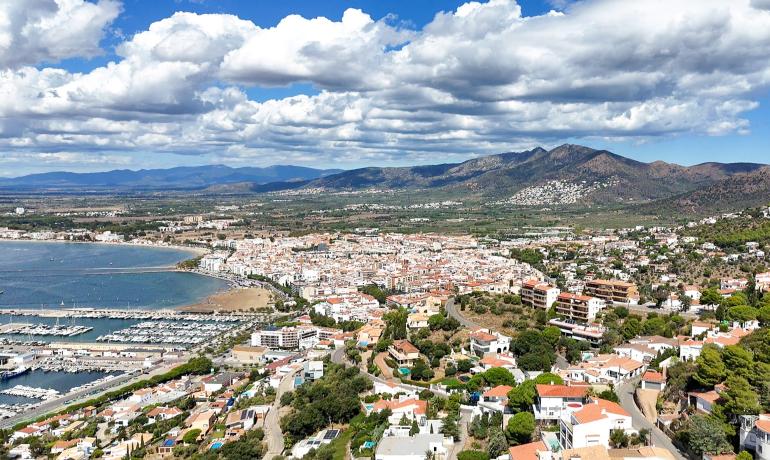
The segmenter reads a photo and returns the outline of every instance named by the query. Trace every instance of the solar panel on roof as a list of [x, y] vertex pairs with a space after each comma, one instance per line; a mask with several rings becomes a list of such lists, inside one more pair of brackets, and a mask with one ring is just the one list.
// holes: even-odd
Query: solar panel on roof
[[339, 430], [333, 429], [335, 430], [327, 430], [327, 432], [325, 434], [323, 439], [326, 440], [330, 440], [336, 438], [339, 433]]

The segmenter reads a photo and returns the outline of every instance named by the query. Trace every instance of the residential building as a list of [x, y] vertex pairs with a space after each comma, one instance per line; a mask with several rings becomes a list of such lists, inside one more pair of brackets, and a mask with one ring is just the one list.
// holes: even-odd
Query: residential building
[[578, 410], [567, 412], [563, 412], [560, 421], [559, 441], [562, 449], [568, 449], [588, 447], [599, 445], [609, 448], [610, 431], [618, 429], [628, 432], [633, 431], [631, 415], [616, 403], [601, 399], [593, 399]]
[[664, 374], [662, 373], [650, 370], [647, 370], [643, 375], [641, 381], [641, 389], [663, 391], [665, 388], [666, 378]]
[[770, 460], [770, 414], [762, 414], [758, 416], [740, 416], [741, 423], [739, 439], [741, 450], [747, 450], [753, 452], [756, 460]]
[[489, 353], [504, 353], [509, 351], [511, 339], [504, 335], [486, 328], [478, 328], [473, 331], [470, 336], [471, 342], [470, 346], [471, 352], [477, 356], [482, 357]]
[[235, 345], [232, 349], [232, 355], [234, 360], [241, 364], [245, 364], [250, 365], [262, 363], [264, 359], [266, 348], [261, 346]]
[[512, 447], [509, 448], [509, 460], [541, 460], [541, 454], [546, 454], [550, 452], [545, 443], [541, 440]]
[[617, 280], [609, 280], [596, 279], [585, 281], [584, 294], [602, 299], [609, 302], [636, 304], [639, 300], [639, 295], [637, 287], [635, 284]]
[[594, 297], [563, 292], [558, 295], [554, 305], [556, 313], [563, 318], [567, 318], [576, 321], [585, 323], [594, 320], [598, 312], [605, 308], [606, 304], [604, 300]]
[[520, 295], [522, 304], [530, 306], [534, 308], [549, 309], [557, 299], [560, 292], [560, 288], [535, 280], [529, 280], [522, 284]]
[[396, 340], [388, 349], [390, 355], [400, 367], [411, 367], [418, 358], [419, 360], [419, 350], [407, 340]]
[[378, 444], [375, 455], [375, 460], [425, 460], [426, 456], [426, 452], [430, 452], [433, 460], [447, 460], [448, 449], [452, 447], [452, 439], [446, 438], [441, 434], [426, 434], [422, 433], [411, 436], [401, 434], [392, 436], [388, 436], [387, 431]]
[[536, 420], [543, 421], [556, 421], [560, 419], [563, 413], [571, 412], [582, 408], [586, 400], [589, 387], [585, 386], [555, 385], [540, 384], [536, 386], [537, 395], [533, 409]]
[[410, 420], [414, 420], [421, 424], [425, 421], [427, 412], [427, 401], [418, 399], [413, 398], [407, 398], [395, 400], [386, 400], [382, 399], [371, 405], [363, 405], [368, 416], [371, 413], [378, 413], [389, 408], [392, 414], [388, 420], [393, 424], [398, 424], [400, 420], [404, 417]]
[[485, 391], [482, 395], [478, 405], [484, 412], [505, 412], [508, 399], [508, 393], [514, 388], [506, 385], [499, 385]]

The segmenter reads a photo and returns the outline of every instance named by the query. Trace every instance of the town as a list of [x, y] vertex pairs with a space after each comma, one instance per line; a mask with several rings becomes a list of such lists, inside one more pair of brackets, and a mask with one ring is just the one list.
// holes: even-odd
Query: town
[[[66, 316], [132, 316], [144, 322], [99, 338], [101, 344], [40, 343], [30, 353], [14, 342], [5, 355], [9, 377], [16, 369], [72, 366], [122, 372], [67, 395], [21, 385], [5, 391], [41, 402], [4, 410], [4, 454], [12, 458], [107, 459], [142, 458], [373, 458], [385, 460], [480, 460], [633, 459], [765, 459], [770, 451], [770, 280], [767, 262], [764, 234], [724, 230], [748, 222], [767, 228], [768, 208], [712, 217], [677, 227], [649, 227], [577, 232], [569, 229], [504, 240], [457, 235], [381, 233], [375, 229], [296, 236], [281, 235], [201, 241], [208, 251], [183, 269], [235, 281], [237, 286], [259, 285], [272, 292], [271, 315], [251, 309], [224, 316], [167, 312], [151, 313], [67, 309]], [[67, 231], [43, 234], [7, 229], [0, 232], [7, 239], [71, 239]], [[116, 235], [100, 240], [122, 244], [163, 245], [165, 241]], [[226, 232], [228, 226], [194, 215], [178, 225], [215, 226]], [[15, 325], [11, 331], [26, 331], [33, 326]], [[40, 313], [15, 311], [20, 316]]]

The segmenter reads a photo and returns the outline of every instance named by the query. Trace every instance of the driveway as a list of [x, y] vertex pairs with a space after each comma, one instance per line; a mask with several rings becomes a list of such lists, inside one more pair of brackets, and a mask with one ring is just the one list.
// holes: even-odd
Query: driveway
[[374, 361], [375, 365], [380, 369], [382, 377], [386, 379], [390, 379], [393, 378], [393, 374], [392, 369], [388, 365], [384, 359], [388, 356], [388, 352], [381, 352], [375, 356]]
[[616, 392], [619, 398], [620, 404], [625, 410], [631, 414], [633, 426], [639, 430], [646, 429], [650, 431], [650, 436], [653, 445], [668, 450], [674, 455], [677, 460], [688, 460], [674, 445], [669, 437], [664, 433], [654, 424], [647, 420], [637, 406], [634, 397], [635, 391], [639, 378], [635, 378], [630, 381], [621, 384], [616, 387]]

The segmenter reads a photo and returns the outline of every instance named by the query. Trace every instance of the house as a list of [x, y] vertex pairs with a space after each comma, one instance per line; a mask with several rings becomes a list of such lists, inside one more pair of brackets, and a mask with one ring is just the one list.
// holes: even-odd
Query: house
[[256, 415], [254, 409], [250, 408], [246, 409], [233, 411], [228, 414], [226, 420], [225, 425], [228, 431], [236, 429], [249, 430], [254, 426]]
[[150, 410], [147, 414], [148, 419], [148, 423], [155, 423], [155, 422], [172, 418], [182, 414], [183, 412], [179, 408], [175, 407], [169, 407], [159, 406]]
[[375, 319], [361, 327], [356, 334], [356, 340], [359, 346], [366, 347], [375, 344], [379, 341], [380, 337], [384, 331], [386, 326], [384, 321], [379, 319]]
[[390, 424], [398, 424], [401, 419], [405, 417], [409, 420], [414, 420], [421, 424], [426, 420], [427, 408], [427, 401], [414, 398], [407, 398], [399, 400], [380, 400], [371, 405], [363, 405], [367, 415], [374, 413], [378, 413], [389, 408], [392, 414], [389, 418]]
[[477, 364], [485, 371], [496, 367], [504, 368], [510, 371], [514, 371], [517, 367], [516, 359], [513, 355], [506, 354], [487, 353]]
[[609, 439], [611, 430], [622, 430], [626, 432], [633, 431], [631, 415], [617, 403], [601, 399], [593, 399], [578, 410], [563, 413], [560, 422], [559, 441], [562, 449], [569, 449], [596, 446], [597, 445], [609, 447]]
[[419, 359], [419, 350], [407, 340], [396, 340], [388, 349], [389, 353], [400, 367], [411, 367], [415, 361]]
[[578, 386], [547, 384], [536, 384], [537, 397], [533, 406], [533, 411], [536, 420], [545, 421], [556, 421], [560, 419], [563, 413], [570, 412], [582, 408], [586, 400], [589, 386]]
[[508, 393], [514, 388], [506, 385], [499, 385], [488, 390], [483, 393], [481, 399], [478, 404], [481, 409], [486, 412], [489, 411], [504, 412], [508, 401]]
[[71, 440], [59, 440], [55, 442], [51, 448], [51, 454], [60, 454], [66, 450], [77, 446], [81, 439], [73, 439]]
[[305, 361], [303, 364], [303, 377], [305, 381], [313, 381], [321, 378], [324, 374], [324, 365], [323, 361], [315, 360], [311, 361]]
[[509, 448], [509, 460], [540, 460], [540, 454], [548, 452], [550, 451], [542, 440], [540, 441], [533, 442], [512, 447]]
[[547, 310], [553, 305], [560, 293], [560, 288], [535, 280], [530, 280], [523, 283], [520, 292], [522, 304], [535, 308]]
[[232, 358], [240, 364], [250, 365], [257, 364], [264, 362], [265, 353], [267, 349], [265, 347], [244, 345], [235, 345], [232, 349]]
[[641, 381], [641, 388], [644, 389], [663, 391], [665, 388], [666, 378], [664, 374], [651, 370], [647, 370], [643, 375]]
[[304, 457], [312, 450], [320, 448], [322, 446], [330, 443], [339, 436], [340, 430], [334, 429], [328, 429], [321, 431], [315, 435], [301, 441], [293, 446], [291, 452], [293, 458], [300, 459]]
[[201, 440], [203, 435], [207, 434], [214, 424], [218, 413], [218, 411], [210, 409], [190, 416], [187, 421], [187, 426], [191, 429], [199, 429], [201, 432]]
[[452, 447], [452, 439], [446, 438], [441, 434], [428, 434], [420, 433], [413, 436], [403, 435], [388, 436], [384, 435], [377, 446], [375, 456], [375, 460], [425, 460], [427, 452], [430, 452], [433, 460], [447, 460], [448, 449]]
[[412, 313], [408, 315], [407, 322], [407, 327], [411, 330], [416, 330], [426, 328], [428, 327], [428, 320], [430, 315], [423, 313]]
[[688, 392], [688, 400], [690, 405], [695, 406], [696, 410], [709, 414], [712, 412], [713, 406], [720, 397], [719, 393], [715, 389], [707, 392]]
[[741, 450], [748, 450], [754, 452], [756, 460], [770, 460], [770, 414], [762, 414], [758, 416], [740, 416], [741, 422], [739, 437]]
[[479, 357], [483, 357], [490, 353], [494, 353], [501, 354], [509, 351], [511, 339], [504, 335], [485, 328], [476, 328], [470, 335], [471, 342], [470, 347], [472, 353]]

